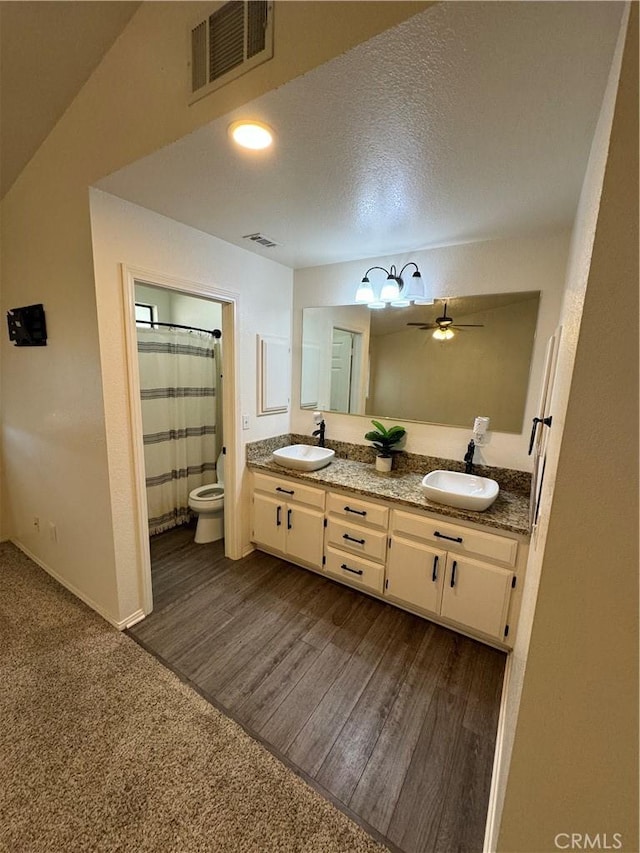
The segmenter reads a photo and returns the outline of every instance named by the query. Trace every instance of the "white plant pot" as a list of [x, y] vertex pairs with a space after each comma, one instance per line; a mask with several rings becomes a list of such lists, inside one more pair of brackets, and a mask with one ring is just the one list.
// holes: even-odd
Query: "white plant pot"
[[392, 467], [392, 462], [393, 460], [391, 456], [389, 457], [376, 456], [375, 465], [377, 471], [382, 472], [390, 472]]

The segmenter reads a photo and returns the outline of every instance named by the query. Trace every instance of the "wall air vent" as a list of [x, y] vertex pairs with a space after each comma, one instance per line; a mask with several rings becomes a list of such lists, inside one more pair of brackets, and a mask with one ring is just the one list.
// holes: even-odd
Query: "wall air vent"
[[273, 56], [273, 3], [266, 0], [230, 0], [191, 29], [191, 104], [267, 60]]
[[268, 248], [272, 248], [281, 245], [271, 239], [260, 233], [256, 233], [254, 234], [244, 235], [242, 239], [247, 239], [259, 244], [260, 245]]

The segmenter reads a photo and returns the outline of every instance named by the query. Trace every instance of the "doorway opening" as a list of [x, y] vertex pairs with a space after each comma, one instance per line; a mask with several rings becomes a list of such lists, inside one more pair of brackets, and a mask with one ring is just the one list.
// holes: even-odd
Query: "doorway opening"
[[237, 442], [235, 342], [236, 295], [138, 270], [125, 269], [123, 277], [127, 320], [127, 341], [130, 403], [133, 429], [142, 597], [145, 616], [152, 611], [156, 592], [151, 555], [158, 552], [160, 537], [178, 527], [185, 542], [195, 541], [203, 550], [215, 543], [215, 550], [236, 560], [240, 555], [239, 528], [236, 518], [237, 493]]

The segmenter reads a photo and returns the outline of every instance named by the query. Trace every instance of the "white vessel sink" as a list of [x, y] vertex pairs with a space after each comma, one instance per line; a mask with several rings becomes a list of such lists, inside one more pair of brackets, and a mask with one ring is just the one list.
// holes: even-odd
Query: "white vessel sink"
[[438, 470], [429, 473], [422, 479], [422, 487], [427, 498], [431, 501], [463, 509], [480, 511], [485, 510], [494, 502], [499, 492], [499, 487], [497, 482], [491, 479], [475, 475], [449, 471]]
[[308, 471], [314, 471], [329, 465], [335, 455], [335, 451], [327, 448], [297, 444], [273, 451], [272, 454], [273, 460], [278, 464], [287, 468]]

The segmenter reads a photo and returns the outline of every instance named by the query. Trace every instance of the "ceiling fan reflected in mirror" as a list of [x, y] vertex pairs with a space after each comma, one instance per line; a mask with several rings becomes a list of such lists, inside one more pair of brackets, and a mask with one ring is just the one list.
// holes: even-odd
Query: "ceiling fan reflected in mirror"
[[453, 329], [459, 330], [463, 330], [467, 328], [482, 328], [485, 324], [455, 324], [453, 318], [447, 315], [447, 304], [445, 301], [443, 315], [434, 319], [434, 323], [430, 323], [410, 322], [406, 324], [409, 326], [417, 326], [421, 330], [434, 330], [433, 337], [437, 340], [449, 340], [454, 337], [454, 333]]

